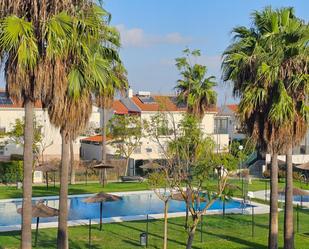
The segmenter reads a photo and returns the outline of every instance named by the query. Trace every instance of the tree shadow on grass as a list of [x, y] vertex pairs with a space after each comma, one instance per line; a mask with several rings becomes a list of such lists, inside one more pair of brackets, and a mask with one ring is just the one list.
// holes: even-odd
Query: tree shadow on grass
[[[126, 225], [125, 223], [119, 223], [119, 225], [125, 227], [125, 228], [134, 230], [139, 232], [143, 232], [146, 230], [144, 229], [140, 229], [133, 226]], [[158, 239], [164, 240], [163, 239], [163, 228], [162, 231], [162, 235], [160, 235], [156, 233], [151, 232], [151, 230], [150, 228], [148, 232], [150, 238], [150, 236], [157, 238]], [[172, 242], [179, 245], [185, 246], [187, 245], [183, 242], [173, 239], [172, 240], [169, 236], [167, 241]]]
[[245, 240], [240, 238], [228, 235], [224, 235], [220, 234], [212, 233], [208, 231], [207, 231], [203, 233], [205, 233], [212, 236], [220, 238], [226, 240], [234, 242], [239, 244], [249, 246], [245, 249], [267, 249], [267, 246], [254, 242], [249, 240]]

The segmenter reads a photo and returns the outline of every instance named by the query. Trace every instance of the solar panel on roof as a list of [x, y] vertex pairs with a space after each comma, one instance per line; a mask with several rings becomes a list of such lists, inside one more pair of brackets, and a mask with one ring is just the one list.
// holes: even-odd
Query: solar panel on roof
[[13, 103], [11, 99], [9, 98], [5, 92], [0, 92], [0, 105], [12, 105]]
[[156, 103], [155, 99], [153, 97], [149, 96], [139, 96], [138, 98], [145, 104], [152, 104]]
[[182, 101], [183, 102], [179, 102], [177, 98], [178, 97], [170, 97], [170, 100], [179, 108], [186, 108], [186, 103]]

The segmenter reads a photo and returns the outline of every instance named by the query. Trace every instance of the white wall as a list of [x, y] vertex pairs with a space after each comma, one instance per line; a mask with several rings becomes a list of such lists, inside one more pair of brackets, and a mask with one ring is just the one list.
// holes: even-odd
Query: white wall
[[[309, 162], [309, 155], [307, 154], [304, 154], [300, 155], [292, 155], [292, 163], [297, 164], [301, 164]], [[270, 154], [266, 154], [266, 164], [271, 163], [271, 156]], [[278, 158], [279, 160], [286, 161], [286, 156], [284, 155], [279, 155]]]
[[[59, 158], [61, 154], [61, 137], [58, 128], [54, 127], [50, 122], [48, 117], [48, 113], [40, 108], [36, 108], [35, 113], [36, 119], [39, 125], [42, 125], [43, 147], [46, 147], [44, 154], [45, 159], [52, 158]], [[23, 119], [24, 115], [24, 108], [0, 108], [0, 127], [6, 128], [6, 132], [10, 131], [14, 124], [16, 119]], [[5, 140], [9, 143], [5, 146], [4, 155], [9, 156], [12, 154], [22, 154], [24, 149], [20, 146], [14, 144], [7, 139], [9, 138], [5, 138], [1, 140], [3, 141]], [[93, 111], [89, 121], [99, 128], [100, 124], [100, 113], [98, 107], [93, 107]], [[80, 143], [79, 141], [82, 137], [78, 137], [74, 142], [73, 147], [75, 159], [79, 159]]]

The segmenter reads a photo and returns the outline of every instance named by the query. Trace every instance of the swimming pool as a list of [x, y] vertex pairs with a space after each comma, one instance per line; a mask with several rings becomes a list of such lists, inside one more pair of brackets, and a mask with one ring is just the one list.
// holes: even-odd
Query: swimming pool
[[[130, 193], [118, 193], [118, 195], [122, 196], [122, 200], [114, 202], [105, 202], [103, 205], [103, 218], [122, 217], [129, 217], [150, 214], [159, 214], [163, 213], [164, 205], [162, 201], [152, 192], [132, 192]], [[69, 221], [85, 220], [92, 219], [98, 219], [99, 217], [100, 203], [86, 203], [82, 200], [91, 195], [83, 195], [81, 196], [70, 196], [68, 201], [69, 211]], [[21, 200], [8, 200], [6, 201], [0, 201], [0, 228], [16, 226], [14, 227], [19, 227], [21, 222], [21, 217], [16, 210], [22, 206]], [[169, 203], [169, 213], [173, 214], [174, 213], [185, 212], [185, 202], [172, 200]], [[40, 200], [44, 200], [47, 205], [58, 209], [59, 201], [57, 197], [43, 197], [41, 198], [34, 198], [33, 203], [37, 202]], [[227, 211], [230, 209], [242, 209], [242, 205], [241, 201], [231, 200], [225, 203], [225, 207]], [[211, 206], [210, 210], [222, 210], [223, 206], [222, 200], [218, 200]], [[41, 218], [39, 223], [52, 223], [57, 222], [57, 217], [50, 218]], [[206, 204], [202, 202], [201, 207], [205, 206]], [[35, 224], [35, 219], [33, 219], [33, 224]]]

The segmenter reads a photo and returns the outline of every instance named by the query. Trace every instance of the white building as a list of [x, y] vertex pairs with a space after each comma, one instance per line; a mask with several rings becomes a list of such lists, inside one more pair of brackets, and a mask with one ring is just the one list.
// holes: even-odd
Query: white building
[[[237, 118], [237, 108], [238, 108], [237, 104], [230, 104], [228, 105], [224, 105], [219, 108], [217, 115], [217, 117], [220, 117], [222, 121], [220, 122], [224, 122], [223, 126], [227, 126], [230, 142], [234, 140], [240, 140], [245, 138], [245, 134], [242, 132], [242, 128]], [[218, 125], [218, 129], [220, 132], [220, 127], [223, 125], [219, 123]]]
[[[141, 120], [145, 120], [150, 121], [152, 117], [158, 113], [165, 114], [169, 122], [179, 123], [186, 111], [185, 106], [177, 104], [176, 97], [172, 96], [153, 95], [148, 92], [140, 92], [133, 96], [132, 90], [128, 92], [128, 97], [115, 101], [111, 113], [118, 115], [128, 115], [133, 113], [140, 115]], [[221, 117], [217, 117], [217, 108], [210, 108], [204, 116], [201, 123], [201, 127], [205, 134], [212, 137], [215, 142], [217, 147], [216, 150], [220, 152], [228, 149], [229, 141], [229, 137], [226, 125], [225, 127], [221, 121]], [[141, 146], [135, 150], [130, 159], [129, 174], [134, 175], [136, 174], [144, 160], [157, 160], [164, 159], [164, 156], [159, 145], [149, 137], [143, 137], [141, 140]], [[102, 145], [102, 136], [99, 135], [81, 139], [81, 155], [82, 159], [89, 160], [95, 159], [100, 160], [102, 156], [101, 143]], [[115, 154], [115, 150], [111, 145], [107, 145], [107, 154], [111, 155]], [[168, 136], [162, 136], [161, 141], [164, 142]], [[219, 124], [221, 124], [219, 132], [216, 131]], [[171, 123], [167, 126], [172, 127]]]
[[[35, 114], [36, 120], [38, 125], [42, 126], [42, 132], [43, 140], [40, 146], [45, 148], [44, 155], [44, 159], [47, 160], [53, 158], [60, 158], [61, 152], [61, 137], [58, 129], [56, 128], [50, 123], [47, 111], [43, 110], [41, 106], [38, 102], [35, 106]], [[16, 119], [24, 119], [24, 109], [22, 105], [9, 99], [2, 90], [0, 93], [0, 130], [3, 132], [9, 132], [12, 128], [16, 121]], [[22, 146], [14, 144], [8, 137], [5, 137], [0, 139], [0, 160], [8, 160], [12, 154], [23, 154], [23, 150]], [[93, 111], [90, 119], [89, 126], [99, 127], [100, 123], [100, 112], [97, 107], [93, 107]], [[79, 158], [80, 144], [79, 140], [83, 137], [80, 137], [74, 141], [74, 150], [75, 158]]]

